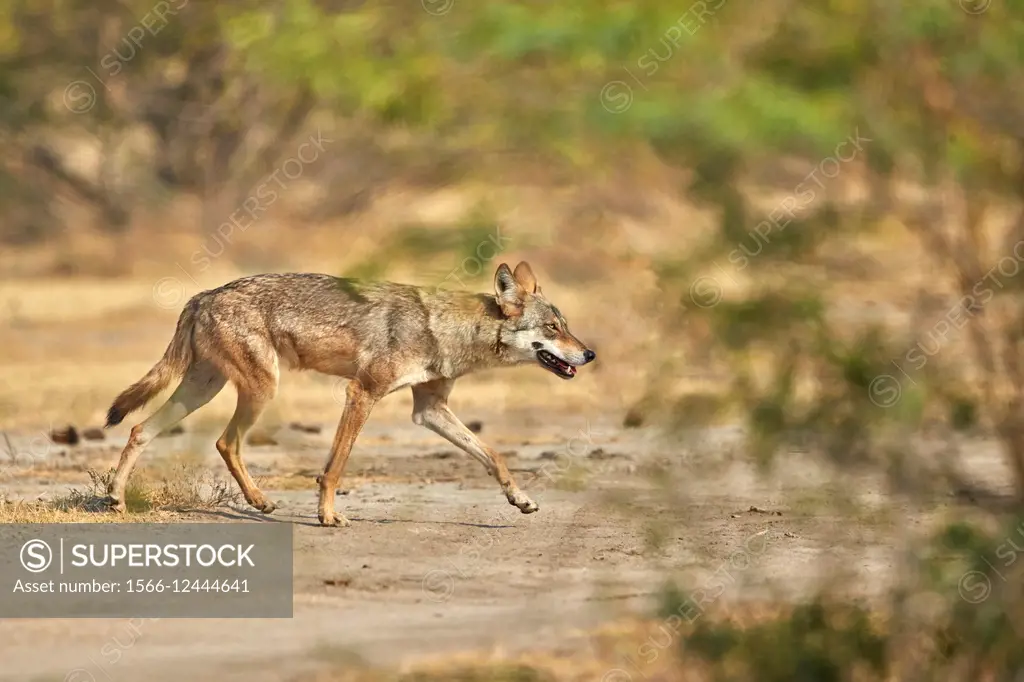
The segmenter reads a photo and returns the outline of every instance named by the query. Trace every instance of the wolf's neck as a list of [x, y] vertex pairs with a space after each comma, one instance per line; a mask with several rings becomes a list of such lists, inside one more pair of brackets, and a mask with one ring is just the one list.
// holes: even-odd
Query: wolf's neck
[[503, 317], [494, 297], [480, 294], [464, 294], [451, 301], [441, 318], [441, 323], [435, 331], [441, 356], [448, 372], [458, 375], [509, 364], [508, 351], [500, 339]]

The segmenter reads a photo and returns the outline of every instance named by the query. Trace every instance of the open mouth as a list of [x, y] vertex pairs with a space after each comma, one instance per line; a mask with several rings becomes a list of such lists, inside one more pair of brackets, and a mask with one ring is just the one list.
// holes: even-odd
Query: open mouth
[[540, 364], [560, 377], [566, 379], [572, 379], [576, 374], [576, 367], [564, 362], [550, 353], [544, 350], [537, 351], [537, 357]]

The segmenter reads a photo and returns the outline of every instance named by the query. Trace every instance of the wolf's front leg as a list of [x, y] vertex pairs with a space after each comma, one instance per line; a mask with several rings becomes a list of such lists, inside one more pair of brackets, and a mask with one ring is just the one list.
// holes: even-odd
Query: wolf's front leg
[[509, 472], [502, 456], [477, 438], [475, 434], [466, 427], [450, 409], [447, 404], [447, 397], [454, 382], [441, 380], [413, 386], [414, 406], [413, 421], [435, 432], [482, 463], [491, 475], [496, 478], [510, 504], [519, 508], [522, 513], [529, 514], [538, 511], [539, 506], [520, 490]]
[[335, 436], [329, 459], [324, 472], [317, 480], [319, 484], [318, 518], [322, 526], [347, 526], [350, 522], [342, 515], [336, 514], [334, 509], [335, 495], [345, 466], [353, 445], [377, 399], [363, 388], [358, 380], [348, 382], [346, 405]]

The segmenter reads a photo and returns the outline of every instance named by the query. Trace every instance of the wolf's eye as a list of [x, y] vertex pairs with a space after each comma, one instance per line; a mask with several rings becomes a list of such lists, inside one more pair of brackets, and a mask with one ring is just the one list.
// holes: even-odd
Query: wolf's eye
[[553, 332], [557, 332], [558, 328], [556, 324], [552, 323], [545, 324], [545, 328]]

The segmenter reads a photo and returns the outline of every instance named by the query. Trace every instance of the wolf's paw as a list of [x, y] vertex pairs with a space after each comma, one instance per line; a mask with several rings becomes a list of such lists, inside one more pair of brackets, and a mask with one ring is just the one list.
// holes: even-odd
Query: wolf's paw
[[273, 502], [265, 499], [260, 502], [251, 504], [253, 507], [264, 514], [271, 514], [277, 509], [277, 505]]
[[531, 514], [537, 512], [539, 509], [539, 505], [531, 500], [527, 500], [522, 504], [518, 504], [514, 505], [517, 506], [523, 514]]
[[110, 511], [122, 514], [126, 513], [126, 505], [125, 501], [113, 496], [107, 497], [107, 503], [109, 507]]
[[538, 511], [539, 506], [523, 493], [517, 490], [507, 493], [507, 498], [510, 504], [517, 507], [523, 514], [530, 514]]
[[344, 515], [326, 515], [321, 512], [318, 516], [321, 526], [328, 527], [346, 527], [352, 524]]

